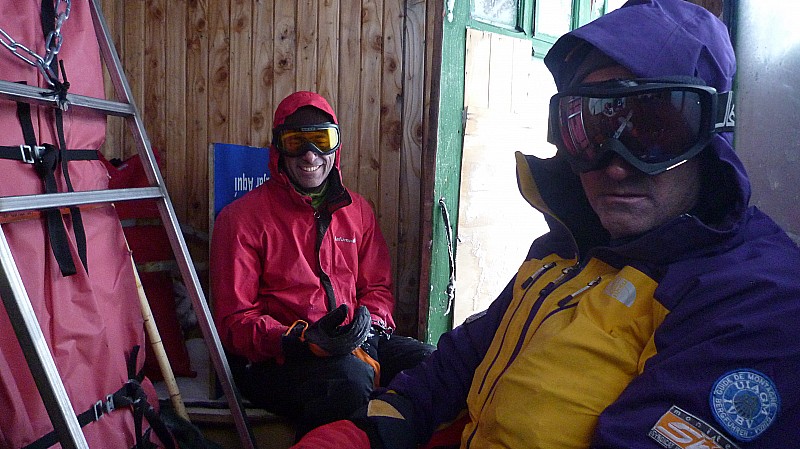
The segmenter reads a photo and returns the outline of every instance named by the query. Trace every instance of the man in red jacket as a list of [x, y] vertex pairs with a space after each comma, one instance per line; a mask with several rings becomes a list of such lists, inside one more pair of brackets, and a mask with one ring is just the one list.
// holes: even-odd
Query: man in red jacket
[[316, 93], [300, 91], [282, 100], [275, 112], [268, 181], [224, 208], [215, 220], [211, 245], [211, 280], [215, 317], [220, 336], [229, 354], [234, 378], [244, 397], [258, 405], [297, 421], [299, 436], [315, 426], [347, 417], [366, 402], [374, 386], [384, 385], [400, 371], [418, 364], [434, 347], [407, 337], [392, 335], [394, 303], [389, 252], [369, 203], [360, 195], [344, 187], [339, 169], [341, 139], [336, 115], [326, 100]]

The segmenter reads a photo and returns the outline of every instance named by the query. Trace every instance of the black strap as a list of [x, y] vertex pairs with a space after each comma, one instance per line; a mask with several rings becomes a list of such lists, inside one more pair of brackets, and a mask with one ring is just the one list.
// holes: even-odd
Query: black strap
[[[88, 275], [87, 252], [87, 244], [85, 231], [80, 210], [77, 206], [71, 206], [70, 210], [78, 255]], [[61, 168], [67, 188], [69, 192], [75, 192], [69, 176], [68, 165], [68, 161], [65, 154], [71, 152], [66, 150], [67, 146], [64, 134], [63, 117], [63, 111], [57, 107], [55, 114], [59, 144], [59, 153], [61, 161]], [[67, 74], [63, 71], [65, 79]]]
[[[169, 430], [153, 407], [148, 403], [146, 394], [141, 386], [142, 373], [136, 373], [135, 369], [138, 352], [140, 348], [137, 344], [133, 349], [127, 361], [128, 374], [129, 378], [123, 386], [113, 394], [105, 396], [105, 400], [99, 400], [85, 411], [77, 416], [78, 423], [83, 427], [93, 422], [97, 421], [105, 415], [119, 409], [130, 407], [134, 415], [136, 444], [132, 449], [146, 449], [154, 446], [149, 440], [150, 430], [154, 431], [163, 445], [165, 449], [174, 449], [173, 439]], [[21, 449], [46, 449], [54, 445], [58, 442], [57, 434], [54, 430]], [[146, 431], [142, 433], [142, 417], [146, 418], [151, 427]]]
[[[72, 160], [97, 160], [98, 156], [95, 150], [67, 150], [66, 141], [64, 134], [63, 110], [57, 107], [54, 112], [59, 145], [57, 150], [49, 144], [37, 145], [36, 137], [32, 122], [30, 104], [23, 102], [17, 102], [17, 115], [24, 137], [25, 145], [15, 146], [0, 146], [0, 158], [11, 159], [33, 164], [43, 181], [45, 193], [57, 193], [58, 189], [55, 177], [55, 172], [59, 165], [69, 192], [74, 192], [68, 169], [68, 162]], [[47, 230], [52, 250], [63, 276], [69, 276], [77, 273], [69, 248], [67, 236], [59, 209], [48, 209], [44, 211]], [[80, 210], [77, 206], [69, 207], [78, 255], [86, 272], [88, 273], [87, 254], [87, 240]], [[62, 62], [63, 83], [56, 80], [53, 93], [65, 102], [67, 90], [69, 86]]]
[[[55, 176], [55, 169], [58, 164], [58, 152], [50, 145], [38, 146], [36, 141], [29, 104], [22, 102], [17, 102], [17, 114], [22, 130], [26, 145], [31, 148], [42, 148], [43, 150], [34, 161], [34, 167], [42, 179], [45, 193], [54, 193], [58, 191]], [[57, 209], [44, 209], [46, 226], [52, 250], [63, 276], [70, 276], [77, 272], [69, 249], [67, 236], [61, 216], [61, 212]]]
[[[36, 146], [32, 147], [26, 144], [14, 146], [0, 146], [0, 159], [5, 159], [18, 161], [33, 164], [36, 158], [46, 150], [45, 146]], [[97, 160], [99, 159], [97, 150], [81, 149], [79, 150], [71, 150], [63, 152], [60, 159], [63, 161], [74, 161]]]

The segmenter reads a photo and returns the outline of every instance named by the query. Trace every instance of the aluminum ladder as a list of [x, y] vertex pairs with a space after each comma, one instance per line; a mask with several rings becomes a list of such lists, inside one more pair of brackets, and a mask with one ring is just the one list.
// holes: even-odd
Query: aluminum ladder
[[[89, 0], [90, 11], [103, 62], [110, 75], [118, 101], [68, 94], [69, 107], [89, 108], [106, 114], [125, 118], [133, 134], [151, 187], [0, 197], [0, 213], [148, 199], [155, 199], [182, 277], [192, 302], [216, 374], [226, 398], [244, 449], [256, 449], [256, 442], [238, 391], [232, 380], [232, 375], [196, 272], [157, 164], [139, 112], [133, 101], [131, 90], [109, 33], [108, 27], [97, 0]], [[59, 441], [64, 449], [84, 449], [88, 446], [36, 317], [4, 232], [0, 224], [0, 294]], [[50, 90], [0, 80], [0, 98], [46, 106], [59, 107], [57, 99], [41, 95]]]

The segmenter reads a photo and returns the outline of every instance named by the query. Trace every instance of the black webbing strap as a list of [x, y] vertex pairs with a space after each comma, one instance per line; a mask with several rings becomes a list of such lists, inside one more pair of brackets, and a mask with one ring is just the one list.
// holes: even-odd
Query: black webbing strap
[[[149, 439], [150, 430], [154, 431], [165, 449], [174, 449], [173, 439], [169, 430], [153, 407], [148, 403], [146, 394], [141, 386], [142, 375], [135, 372], [136, 360], [139, 349], [138, 345], [133, 348], [127, 363], [128, 374], [129, 378], [123, 386], [113, 394], [105, 396], [105, 400], [99, 400], [87, 410], [77, 416], [78, 423], [83, 427], [102, 418], [103, 416], [116, 410], [130, 407], [134, 415], [136, 445], [131, 449], [147, 449], [155, 446]], [[22, 448], [23, 449], [46, 449], [58, 443], [58, 436], [54, 430]], [[151, 426], [146, 432], [142, 433], [142, 420], [143, 416]]]
[[[14, 160], [31, 164], [34, 164], [36, 159], [46, 152], [48, 147], [52, 148], [52, 145], [36, 146], [32, 147], [26, 144], [13, 146], [0, 146], [0, 159]], [[80, 149], [82, 150], [72, 150], [64, 152], [60, 159], [70, 161], [93, 160], [99, 160], [97, 150]]]
[[[63, 62], [58, 60], [56, 54], [49, 65], [55, 75], [55, 79], [50, 81], [53, 85], [53, 91], [50, 95], [59, 97], [59, 107], [54, 111], [59, 145], [59, 155], [61, 163], [61, 168], [68, 191], [75, 192], [69, 176], [66, 140], [64, 136], [63, 115], [62, 107], [66, 108], [69, 84]], [[80, 210], [76, 205], [69, 208], [72, 221], [78, 254], [85, 270], [88, 274], [86, 242], [86, 237]], [[55, 31], [56, 13], [54, 2], [50, 0], [43, 0], [41, 8], [41, 19], [42, 29], [46, 45], [50, 45], [49, 38], [50, 34]], [[59, 63], [60, 63], [63, 82], [59, 81]]]
[[[47, 144], [39, 146], [35, 144], [35, 139], [27, 136], [34, 131], [30, 122], [30, 110], [27, 103], [18, 103], [18, 115], [25, 136], [26, 144], [15, 146], [0, 146], [0, 158], [18, 161], [33, 164], [38, 174], [42, 177], [45, 193], [52, 193], [58, 191], [55, 179], [55, 171], [60, 163], [67, 187], [70, 192], [74, 191], [68, 172], [68, 161], [98, 160], [98, 154], [96, 150], [57, 150], [51, 145]], [[60, 217], [60, 211], [53, 209], [43, 211], [46, 218], [47, 229], [53, 251], [63, 276], [68, 276], [76, 272], [68, 247], [64, 227]], [[69, 208], [72, 220], [78, 254], [84, 267], [88, 274], [86, 235], [79, 206], [73, 206]], [[57, 117], [59, 132], [59, 138], [62, 142], [62, 149], [64, 144], [63, 129], [63, 120]]]
[[[59, 153], [52, 145], [38, 146], [31, 119], [30, 104], [22, 102], [17, 102], [17, 114], [23, 133], [26, 146], [33, 150], [33, 164], [43, 183], [45, 193], [54, 193], [58, 191], [55, 175], [55, 170], [58, 165]], [[63, 276], [70, 276], [77, 272], [69, 249], [67, 235], [59, 209], [46, 209], [44, 211], [47, 231], [52, 250]]]
[[[85, 229], [83, 225], [82, 216], [78, 206], [73, 206], [69, 208], [72, 221], [78, 254], [84, 268], [88, 274], [86, 239]], [[66, 141], [64, 136], [63, 113], [62, 109], [55, 109], [55, 113], [58, 137], [59, 141], [59, 153], [61, 161], [61, 169], [67, 188], [69, 192], [75, 192], [69, 176], [67, 154], [73, 151], [67, 151]]]
[[[58, 60], [54, 57], [50, 66], [56, 75], [56, 80], [49, 80], [53, 85], [53, 91], [45, 95], [58, 97], [60, 108], [55, 109], [55, 119], [59, 145], [58, 149], [49, 144], [38, 145], [32, 122], [30, 104], [23, 102], [17, 102], [17, 115], [23, 134], [25, 144], [16, 147], [0, 146], [0, 158], [11, 159], [33, 164], [43, 183], [45, 193], [58, 193], [58, 186], [55, 175], [56, 170], [59, 164], [69, 193], [74, 191], [68, 172], [68, 161], [73, 160], [98, 160], [97, 152], [93, 150], [67, 150], [64, 134], [62, 106], [66, 110], [68, 83], [62, 60], [61, 65], [64, 82], [58, 80]], [[43, 210], [48, 236], [52, 251], [63, 276], [75, 275], [77, 271], [69, 247], [66, 229], [60, 211], [56, 208]], [[86, 272], [88, 273], [86, 236], [80, 211], [77, 206], [69, 207], [78, 255]], [[46, 43], [51, 32], [55, 30], [56, 11], [52, 0], [43, 0], [41, 6], [41, 22], [44, 38]]]

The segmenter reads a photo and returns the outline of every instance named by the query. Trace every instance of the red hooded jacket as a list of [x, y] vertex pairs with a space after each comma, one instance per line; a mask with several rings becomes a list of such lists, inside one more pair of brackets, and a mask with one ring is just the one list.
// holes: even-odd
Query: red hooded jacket
[[[296, 319], [315, 322], [330, 310], [324, 279], [329, 278], [336, 304], [348, 304], [351, 316], [357, 306], [364, 305], [370, 310], [373, 319], [391, 327], [395, 326], [391, 313], [394, 307], [389, 251], [370, 205], [363, 197], [343, 187], [339, 167], [341, 147], [336, 153], [334, 167], [329, 174], [327, 200], [316, 212], [309, 197], [297, 192], [279, 165], [280, 153], [272, 146], [270, 150], [270, 180], [223, 208], [216, 218], [212, 233], [210, 266], [213, 308], [219, 335], [226, 348], [252, 361], [260, 361], [272, 358], [282, 360], [280, 337]], [[284, 123], [286, 118], [302, 106], [311, 105], [327, 113], [338, 123], [332, 108], [322, 96], [311, 92], [296, 92], [282, 101], [275, 112], [274, 127]], [[330, 222], [317, 250], [317, 217], [330, 215]]]

